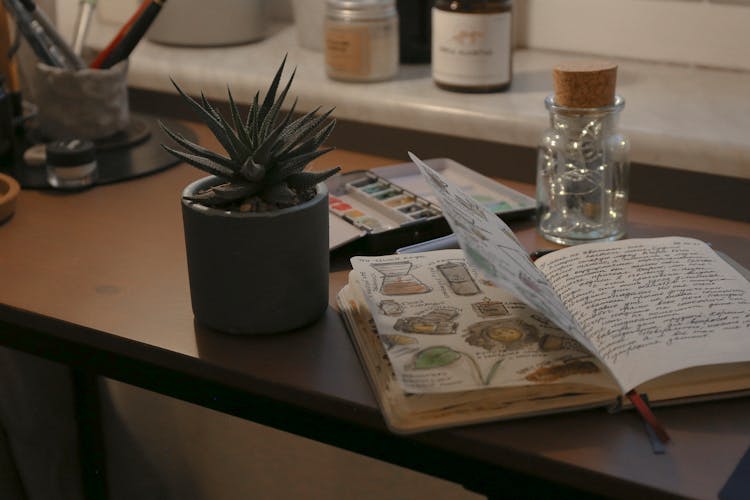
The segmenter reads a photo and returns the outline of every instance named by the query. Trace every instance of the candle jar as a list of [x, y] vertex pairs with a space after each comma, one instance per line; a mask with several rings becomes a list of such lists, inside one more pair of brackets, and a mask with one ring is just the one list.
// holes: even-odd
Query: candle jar
[[326, 8], [325, 33], [325, 59], [327, 76], [335, 80], [369, 82], [389, 79], [397, 74], [399, 62], [399, 39], [398, 16], [394, 0], [328, 0]]
[[622, 237], [626, 230], [626, 209], [628, 197], [629, 159], [629, 140], [617, 131], [617, 121], [625, 101], [617, 95], [612, 105], [595, 108], [571, 108], [556, 104], [553, 95], [544, 100], [550, 115], [550, 128], [543, 134], [538, 150], [538, 157], [536, 186], [538, 230], [544, 238], [559, 244], [571, 245], [585, 242], [614, 240]]
[[435, 84], [441, 89], [458, 92], [475, 93], [497, 92], [508, 89], [512, 83], [512, 0], [436, 0], [432, 12], [432, 73]]

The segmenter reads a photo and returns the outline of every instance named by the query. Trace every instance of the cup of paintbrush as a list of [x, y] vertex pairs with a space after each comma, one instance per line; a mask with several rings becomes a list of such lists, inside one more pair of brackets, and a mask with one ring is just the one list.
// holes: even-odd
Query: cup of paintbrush
[[54, 67], [41, 63], [36, 64], [36, 73], [33, 82], [34, 95], [38, 109], [37, 121], [39, 131], [45, 140], [65, 139], [71, 137], [94, 140], [108, 137], [126, 129], [130, 120], [127, 80], [128, 61], [124, 60], [107, 69], [90, 69], [72, 70]]

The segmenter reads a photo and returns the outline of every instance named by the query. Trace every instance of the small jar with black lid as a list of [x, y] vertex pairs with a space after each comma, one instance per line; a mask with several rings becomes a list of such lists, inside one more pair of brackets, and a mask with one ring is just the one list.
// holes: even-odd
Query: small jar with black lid
[[91, 185], [95, 180], [97, 173], [97, 164], [94, 144], [91, 140], [79, 139], [67, 139], [55, 141], [46, 145], [46, 165], [48, 182], [52, 187], [60, 189], [80, 189]]
[[510, 87], [512, 76], [512, 0], [436, 0], [432, 13], [432, 70], [434, 83], [442, 89], [459, 92], [477, 93], [502, 91]]

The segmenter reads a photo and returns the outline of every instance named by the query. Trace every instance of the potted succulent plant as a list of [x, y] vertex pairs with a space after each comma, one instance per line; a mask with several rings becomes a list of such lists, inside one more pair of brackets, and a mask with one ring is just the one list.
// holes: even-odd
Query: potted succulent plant
[[280, 110], [294, 78], [293, 72], [285, 87], [277, 94], [285, 62], [284, 58], [262, 102], [257, 92], [244, 120], [230, 90], [228, 96], [231, 117], [227, 119], [201, 95], [200, 102], [190, 97], [173, 81], [177, 90], [214, 134], [227, 153], [223, 154], [205, 148], [162, 125], [165, 131], [184, 151], [162, 145], [170, 154], [212, 175], [188, 185], [182, 193], [182, 208], [192, 306], [198, 322], [214, 329], [237, 334], [272, 333], [291, 330], [315, 321], [327, 309], [329, 274], [328, 232], [328, 191], [323, 181], [338, 171], [339, 167], [323, 172], [303, 172], [308, 163], [333, 148], [319, 148], [331, 133], [336, 120], [328, 120], [331, 110], [318, 116], [318, 108], [298, 118], [293, 118], [296, 100], [286, 114]]

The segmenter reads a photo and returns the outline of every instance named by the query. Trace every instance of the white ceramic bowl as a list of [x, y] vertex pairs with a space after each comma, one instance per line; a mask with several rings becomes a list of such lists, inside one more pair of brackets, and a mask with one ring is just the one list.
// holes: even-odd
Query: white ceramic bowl
[[269, 20], [267, 0], [171, 0], [166, 3], [145, 36], [151, 41], [168, 45], [191, 46], [198, 47], [243, 44], [265, 38], [269, 24]]

